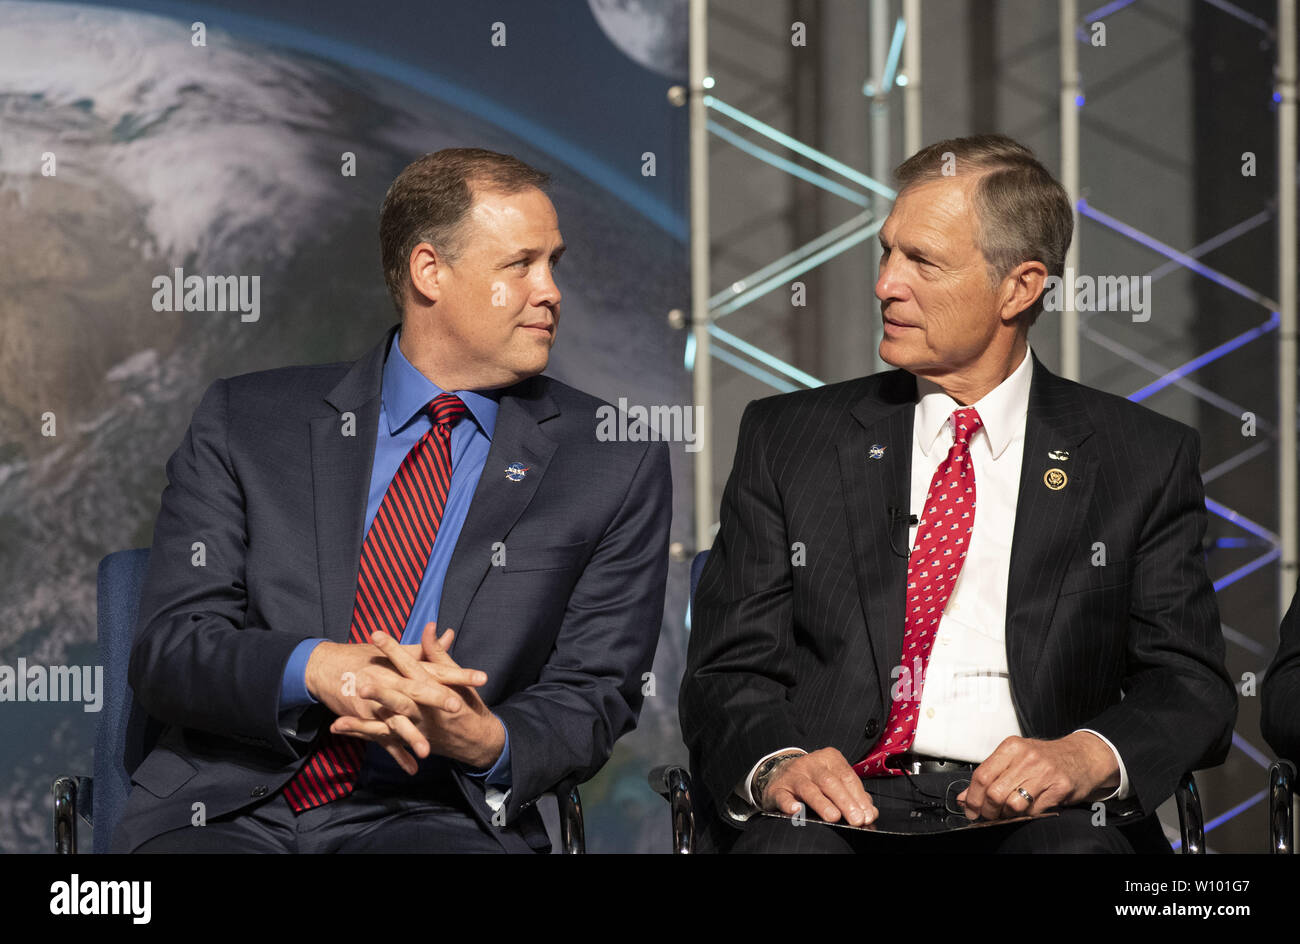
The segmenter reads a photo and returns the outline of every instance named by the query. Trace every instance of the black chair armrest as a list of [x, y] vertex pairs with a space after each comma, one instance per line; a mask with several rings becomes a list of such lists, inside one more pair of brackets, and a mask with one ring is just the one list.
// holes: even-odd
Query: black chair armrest
[[80, 777], [64, 776], [56, 779], [52, 785], [53, 803], [53, 828], [54, 850], [56, 854], [74, 854], [78, 852], [78, 818], [93, 828], [93, 791], [94, 781], [92, 777]]
[[649, 775], [650, 788], [666, 799], [670, 806], [672, 826], [672, 850], [674, 854], [693, 854], [695, 847], [695, 825], [691, 792], [691, 779], [688, 769], [678, 765], [663, 765], [653, 769]]
[[1204, 823], [1199, 794], [1192, 772], [1183, 775], [1175, 791], [1182, 843], [1181, 848], [1182, 854], [1204, 854]]
[[53, 804], [53, 830], [54, 850], [55, 854], [76, 854], [78, 850], [77, 826], [78, 778], [63, 776], [56, 779], [52, 784]]
[[578, 784], [572, 786], [560, 785], [553, 791], [557, 804], [562, 851], [566, 854], [585, 854], [585, 826]]
[[1290, 761], [1283, 759], [1272, 764], [1269, 771], [1269, 834], [1270, 852], [1274, 854], [1294, 854], [1294, 843], [1293, 801], [1296, 773], [1296, 768]]

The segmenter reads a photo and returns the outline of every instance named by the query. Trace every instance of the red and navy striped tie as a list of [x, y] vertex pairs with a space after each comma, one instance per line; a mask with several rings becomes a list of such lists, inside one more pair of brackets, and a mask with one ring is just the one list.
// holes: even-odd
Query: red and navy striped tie
[[[376, 632], [386, 632], [400, 641], [421, 583], [446, 503], [451, 479], [450, 435], [453, 426], [467, 412], [464, 402], [452, 394], [441, 394], [425, 407], [433, 424], [406, 456], [382, 499], [366, 537], [361, 553], [357, 590], [349, 643], [368, 643]], [[326, 732], [315, 752], [284, 789], [294, 811], [301, 812], [347, 796], [355, 788], [364, 751], [363, 740]]]

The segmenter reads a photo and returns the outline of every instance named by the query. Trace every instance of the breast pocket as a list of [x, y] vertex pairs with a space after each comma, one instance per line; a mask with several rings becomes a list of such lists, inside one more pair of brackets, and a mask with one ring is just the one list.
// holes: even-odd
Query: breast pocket
[[1132, 560], [1108, 561], [1106, 565], [1090, 565], [1069, 571], [1062, 582], [1060, 595], [1065, 596], [1078, 593], [1095, 592], [1125, 588], [1132, 583]]
[[572, 569], [579, 565], [584, 558], [588, 545], [585, 541], [561, 545], [533, 545], [517, 546], [507, 541], [503, 548], [504, 561], [500, 568], [503, 574], [546, 571], [560, 571]]

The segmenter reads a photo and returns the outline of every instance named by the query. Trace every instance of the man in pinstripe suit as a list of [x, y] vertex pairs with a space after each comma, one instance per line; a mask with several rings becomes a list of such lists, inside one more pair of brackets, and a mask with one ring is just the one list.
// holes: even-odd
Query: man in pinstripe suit
[[1300, 761], [1300, 581], [1283, 618], [1279, 632], [1279, 647], [1268, 669], [1260, 690], [1261, 730], [1265, 740], [1279, 757], [1294, 762]]
[[[1200, 546], [1206, 526], [1197, 432], [1128, 401], [1054, 376], [1033, 355], [1026, 340], [1050, 274], [1060, 277], [1074, 222], [1065, 192], [1027, 149], [1002, 136], [986, 135], [932, 144], [898, 168], [900, 196], [880, 233], [881, 357], [901, 370], [750, 403], [742, 418], [735, 464], [723, 497], [720, 530], [697, 591], [680, 715], [716, 841], [737, 851], [1170, 851], [1154, 813], [1185, 771], [1223, 762], [1235, 717], [1235, 692], [1224, 667], [1217, 607]], [[928, 548], [950, 491], [966, 493], [977, 509], [959, 560], [927, 628], [912, 607], [930, 587], [921, 555], [952, 553]], [[897, 838], [822, 827], [795, 829], [784, 819], [754, 815], [759, 809], [881, 827], [924, 806], [958, 824], [1059, 813], [992, 829], [950, 830], [939, 836]]]

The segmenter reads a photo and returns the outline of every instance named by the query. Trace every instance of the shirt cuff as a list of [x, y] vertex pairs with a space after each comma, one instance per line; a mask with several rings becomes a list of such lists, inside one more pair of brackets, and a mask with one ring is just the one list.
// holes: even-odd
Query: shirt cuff
[[1110, 795], [1102, 798], [1102, 802], [1113, 800], [1128, 800], [1131, 794], [1130, 786], [1123, 760], [1115, 746], [1103, 735], [1092, 729], [1078, 729], [1081, 731], [1092, 734], [1100, 739], [1110, 748], [1116, 759], [1118, 765], [1120, 777], [1119, 787]]
[[757, 804], [752, 795], [752, 780], [759, 767], [766, 761], [780, 754], [794, 752], [805, 755], [807, 751], [797, 747], [786, 747], [769, 753], [760, 759], [751, 769], [743, 782], [737, 786], [734, 792], [736, 796], [751, 808], [757, 808]]
[[292, 650], [283, 674], [278, 707], [281, 713], [291, 709], [305, 707], [318, 702], [308, 691], [305, 677], [306, 667], [311, 653], [318, 645], [326, 640], [322, 638], [310, 638], [302, 641]]
[[502, 725], [505, 736], [503, 748], [496, 762], [488, 769], [484, 771], [476, 771], [466, 768], [466, 774], [471, 777], [484, 780], [487, 786], [501, 789], [508, 792], [512, 785], [512, 780], [510, 762], [510, 741], [508, 728], [501, 719], [493, 714]]

